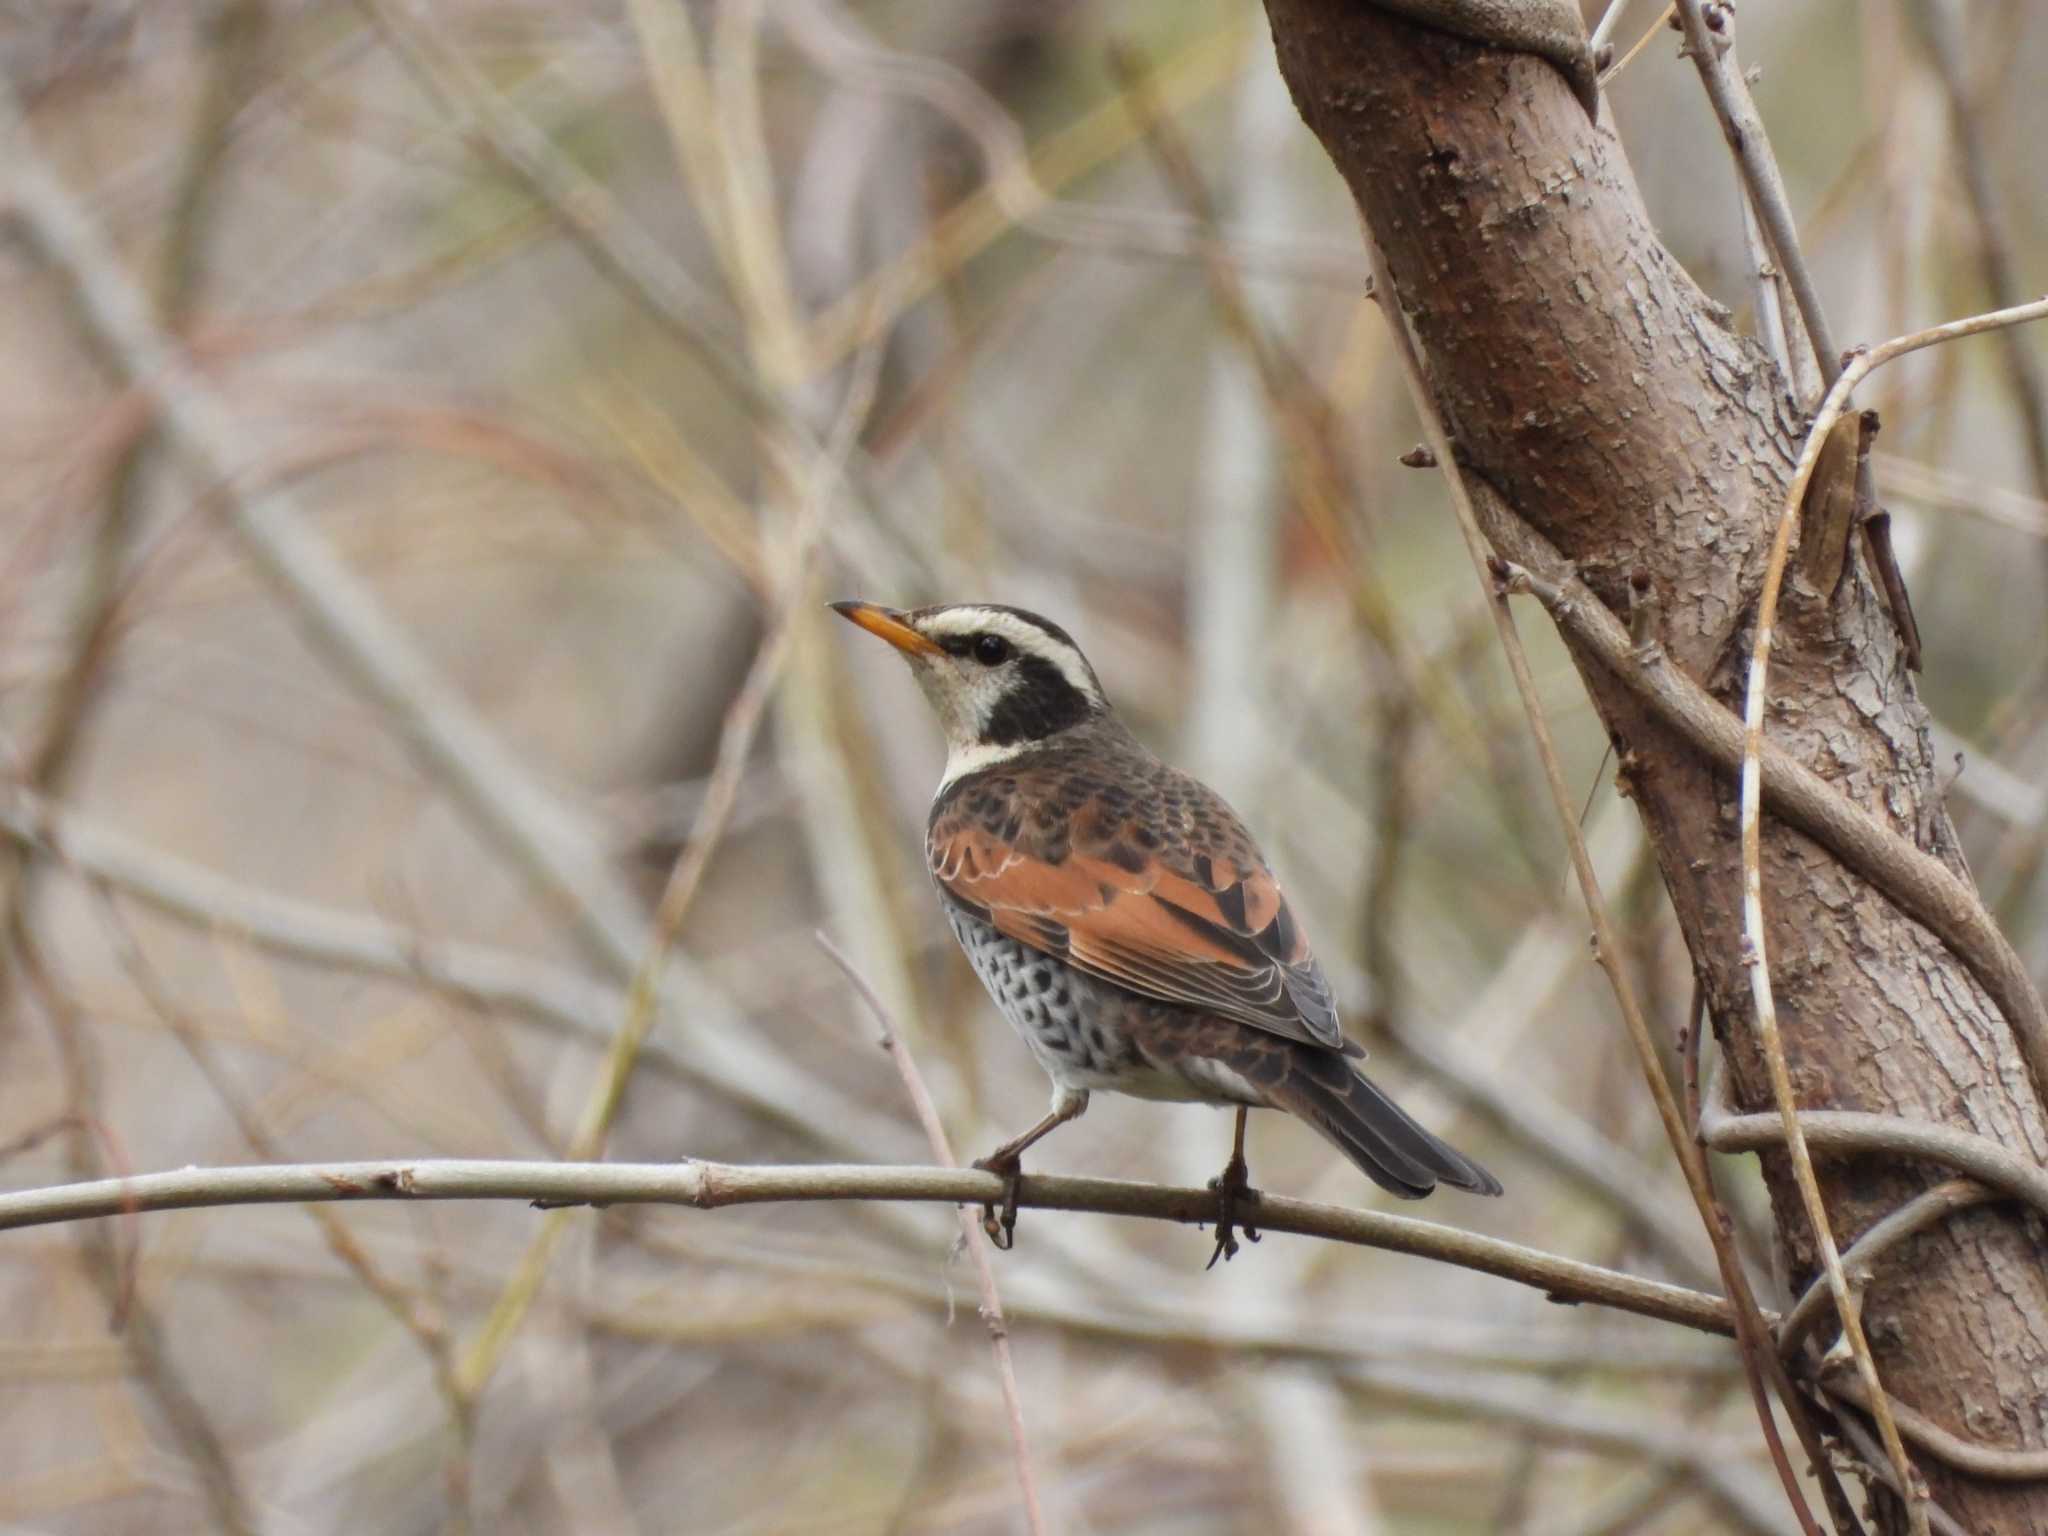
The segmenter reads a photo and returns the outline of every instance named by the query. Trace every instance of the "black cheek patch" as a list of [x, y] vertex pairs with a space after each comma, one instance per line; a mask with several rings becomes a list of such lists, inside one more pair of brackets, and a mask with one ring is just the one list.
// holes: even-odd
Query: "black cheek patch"
[[999, 746], [1042, 740], [1081, 723], [1095, 713], [1095, 705], [1069, 682], [1057, 666], [1041, 657], [1020, 654], [1011, 665], [1014, 675], [980, 734], [984, 743]]

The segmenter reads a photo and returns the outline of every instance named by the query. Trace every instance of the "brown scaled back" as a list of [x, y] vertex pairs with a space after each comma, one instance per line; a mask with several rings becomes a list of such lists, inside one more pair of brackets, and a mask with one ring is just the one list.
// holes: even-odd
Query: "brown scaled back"
[[[1301, 1043], [1362, 1056], [1338, 1026], [1329, 986], [1279, 886], [1235, 812], [1209, 788], [1144, 752], [1112, 718], [1071, 731], [1023, 758], [961, 779], [943, 791], [933, 807], [927, 833], [927, 863], [943, 893], [1011, 937], [1144, 996], [1228, 1018]], [[1113, 780], [1098, 770], [1106, 761], [1123, 771]]]

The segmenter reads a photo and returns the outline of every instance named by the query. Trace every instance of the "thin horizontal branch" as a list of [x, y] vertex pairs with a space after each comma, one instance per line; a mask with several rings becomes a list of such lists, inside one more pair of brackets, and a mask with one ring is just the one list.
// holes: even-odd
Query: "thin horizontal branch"
[[[740, 1165], [690, 1161], [673, 1164], [575, 1163], [481, 1160], [398, 1160], [180, 1170], [0, 1194], [0, 1230], [161, 1210], [319, 1201], [514, 1199], [550, 1206], [649, 1203], [712, 1209], [735, 1205], [823, 1201], [897, 1201], [986, 1205], [1003, 1197], [1004, 1180], [983, 1170], [855, 1165]], [[1259, 1228], [1435, 1259], [1537, 1288], [1561, 1303], [1602, 1305], [1716, 1334], [1732, 1333], [1732, 1316], [1724, 1299], [1422, 1220], [1261, 1194]], [[1019, 1183], [1019, 1206], [1202, 1224], [1215, 1216], [1214, 1191], [1109, 1180], [1026, 1175]]]

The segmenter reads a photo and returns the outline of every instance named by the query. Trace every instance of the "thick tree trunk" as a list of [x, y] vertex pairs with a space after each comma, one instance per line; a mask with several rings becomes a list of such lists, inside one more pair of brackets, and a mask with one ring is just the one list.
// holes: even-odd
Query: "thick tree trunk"
[[[1620, 613], [1631, 572], [1646, 572], [1661, 606], [1661, 640], [1675, 661], [1737, 709], [1754, 596], [1803, 430], [1775, 368], [1657, 242], [1617, 140], [1594, 125], [1549, 64], [1421, 29], [1355, 0], [1267, 0], [1282, 68], [1300, 110], [1342, 173], [1388, 263], [1397, 303], [1418, 339], [1447, 428], [1470, 467], [1502, 493], [1513, 517], [1486, 530], [1503, 556], [1554, 571], [1560, 554]], [[1766, 820], [1763, 863], [1772, 978], [1800, 1104], [1951, 1123], [2048, 1161], [2048, 1131], [2005, 1023], [1956, 960], [1928, 933], [1808, 839]], [[1865, 1324], [1892, 1395], [1964, 1438], [2003, 1448], [2048, 1446], [2048, 1274], [2037, 1220], [1996, 1204], [1941, 1224], [1888, 1256], [1866, 1298]], [[1832, 601], [1789, 579], [1773, 650], [1769, 737], [1967, 878], [1940, 796], [1928, 728], [1882, 598], [1859, 565]], [[1623, 784], [1643, 815], [1712, 1012], [1740, 1108], [1770, 1108], [1744, 970], [1735, 785], [1664, 728], [1592, 661], [1580, 660], [1585, 682], [1616, 745]], [[1835, 1234], [1843, 1245], [1942, 1173], [1926, 1166], [1864, 1156], [1821, 1161], [1821, 1180]], [[2048, 1529], [2048, 1484], [1977, 1481], [1916, 1452], [1934, 1494], [1968, 1530], [2016, 1535]], [[1764, 1165], [1795, 1282], [1815, 1274], [1814, 1245], [1782, 1156]]]

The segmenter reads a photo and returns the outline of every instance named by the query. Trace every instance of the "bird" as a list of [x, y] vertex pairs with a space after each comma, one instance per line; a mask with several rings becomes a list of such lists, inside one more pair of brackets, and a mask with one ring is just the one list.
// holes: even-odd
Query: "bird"
[[974, 1165], [1005, 1176], [1001, 1208], [985, 1207], [982, 1222], [998, 1248], [1013, 1245], [1022, 1154], [1059, 1126], [1081, 1115], [1098, 1089], [1157, 1101], [1210, 1103], [1237, 1110], [1231, 1157], [1209, 1188], [1217, 1195], [1215, 1260], [1237, 1254], [1237, 1229], [1256, 1242], [1256, 1201], [1244, 1153], [1248, 1110], [1274, 1107], [1304, 1120], [1384, 1190], [1419, 1199], [1441, 1184], [1491, 1197], [1503, 1191], [1496, 1177], [1413, 1120], [1357, 1067], [1366, 1052], [1342, 1032], [1329, 983], [1289, 902], [1246, 826], [1218, 793], [1151, 753], [1114, 713], [1094, 669], [1065, 628], [1025, 609], [994, 603], [950, 603], [904, 611], [849, 599], [830, 608], [900, 652], [942, 726], [948, 756], [926, 823], [925, 858], [946, 918], [979, 980], [1053, 1082], [1049, 1113]]

